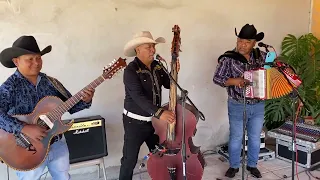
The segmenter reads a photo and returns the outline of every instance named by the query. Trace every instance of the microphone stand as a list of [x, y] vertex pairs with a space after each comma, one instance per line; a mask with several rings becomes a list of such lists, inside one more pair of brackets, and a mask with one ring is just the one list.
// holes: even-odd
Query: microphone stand
[[185, 104], [187, 99], [191, 104], [197, 111], [199, 114], [201, 119], [204, 121], [205, 119], [204, 115], [201, 113], [189, 98], [188, 95], [188, 91], [182, 88], [171, 75], [168, 71], [159, 60], [158, 63], [164, 70], [169, 77], [172, 82], [178, 87], [181, 92], [182, 104], [182, 111], [183, 109], [182, 118], [182, 129], [183, 127], [182, 134], [182, 155], [183, 173], [183, 179], [185, 180], [187, 179], [186, 172], [186, 158], [187, 160], [186, 154], [186, 150], [185, 133]]
[[[244, 180], [245, 166], [245, 156], [246, 158], [245, 149], [245, 142], [246, 142], [245, 138], [246, 128], [247, 118], [246, 101], [247, 97], [246, 99], [246, 88], [251, 84], [244, 83], [243, 92], [243, 102], [244, 100], [243, 105], [243, 127], [242, 144], [242, 180]], [[247, 72], [248, 68], [248, 64], [245, 64], [245, 69]]]
[[[271, 65], [275, 67], [281, 73], [282, 73], [288, 83], [291, 87], [293, 91], [291, 92], [289, 96], [292, 100], [292, 131], [291, 138], [292, 154], [292, 158], [291, 162], [292, 168], [292, 180], [294, 180], [294, 163], [296, 159], [295, 156], [295, 148], [296, 140], [294, 137], [295, 133], [296, 135], [295, 122], [295, 115], [294, 117], [295, 111], [295, 105], [297, 101], [297, 98], [299, 98], [299, 99], [303, 105], [303, 107], [304, 105], [308, 111], [309, 111], [308, 107], [305, 106], [305, 102], [304, 102], [299, 93], [297, 89], [292, 85], [290, 81], [287, 77], [284, 72], [284, 68], [286, 67], [279, 67], [276, 65]], [[269, 52], [268, 48], [266, 47], [265, 46], [266, 52]]]

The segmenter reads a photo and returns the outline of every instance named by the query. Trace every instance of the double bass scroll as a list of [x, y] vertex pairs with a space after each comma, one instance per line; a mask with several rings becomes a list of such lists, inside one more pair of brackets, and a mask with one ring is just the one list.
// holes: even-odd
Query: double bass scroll
[[[201, 180], [205, 163], [203, 156], [200, 151], [200, 147], [195, 146], [192, 139], [196, 131], [196, 125], [200, 115], [204, 119], [203, 115], [193, 104], [191, 105], [185, 102], [188, 99], [187, 92], [178, 85], [177, 81], [178, 77], [177, 68], [177, 61], [179, 56], [181, 40], [180, 37], [180, 29], [178, 25], [175, 25], [172, 30], [174, 34], [171, 51], [172, 56], [171, 67], [171, 73], [167, 73], [171, 80], [170, 85], [169, 102], [162, 107], [164, 109], [175, 112], [176, 116], [176, 122], [171, 124], [161, 120], [154, 118], [152, 122], [155, 132], [159, 137], [159, 142], [166, 150], [151, 154], [147, 163], [147, 169], [150, 176], [153, 180], [180, 180], [184, 179], [197, 180]], [[182, 92], [182, 99], [177, 97], [177, 86]], [[159, 63], [164, 70], [166, 69]]]

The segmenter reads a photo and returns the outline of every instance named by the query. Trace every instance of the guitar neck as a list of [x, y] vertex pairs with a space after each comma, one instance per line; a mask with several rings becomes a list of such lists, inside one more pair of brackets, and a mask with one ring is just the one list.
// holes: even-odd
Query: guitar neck
[[[168, 110], [171, 111], [175, 112], [176, 111], [177, 97], [177, 87], [175, 83], [171, 81], [170, 86], [169, 101], [169, 105]], [[167, 141], [169, 142], [174, 140], [175, 138], [175, 123], [173, 123], [167, 125]], [[171, 64], [171, 75], [176, 82], [177, 82], [178, 76], [177, 69], [177, 65], [176, 60], [173, 60]]]
[[54, 117], [57, 112], [60, 116], [69, 110], [81, 100], [81, 98], [83, 95], [84, 90], [93, 89], [94, 89], [98, 86], [103, 82], [105, 81], [105, 78], [102, 76], [100, 76], [97, 78], [88, 85], [78, 92], [73, 96], [63, 103], [56, 108], [52, 113], [52, 114]]
[[[177, 87], [175, 83], [173, 82], [170, 83], [169, 104], [169, 110], [174, 111], [175, 111], [177, 99]], [[178, 82], [178, 80], [177, 65], [176, 60], [173, 60], [171, 64], [171, 75], [176, 82]]]

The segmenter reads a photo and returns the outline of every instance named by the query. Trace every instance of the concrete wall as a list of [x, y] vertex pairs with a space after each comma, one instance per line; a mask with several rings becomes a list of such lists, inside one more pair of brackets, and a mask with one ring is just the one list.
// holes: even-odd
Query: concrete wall
[[[225, 51], [231, 49], [235, 46], [236, 38], [233, 31], [236, 26], [239, 32], [244, 23], [254, 24], [259, 32], [264, 31], [266, 36], [264, 42], [272, 45], [278, 49], [283, 38], [288, 33], [299, 35], [308, 32], [309, 16], [309, 0], [286, 0], [278, 1], [262, 0], [258, 1], [254, 0], [233, 1], [229, 0], [203, 0], [199, 1], [187, 0], [92, 0], [88, 1], [80, 0], [75, 1], [67, 0], [11, 0], [10, 7], [5, 0], [0, 0], [0, 49], [10, 46], [15, 39], [24, 34], [35, 35], [41, 48], [50, 44], [54, 46], [51, 53], [43, 57], [44, 61], [43, 72], [56, 77], [74, 94], [102, 73], [102, 68], [115, 58], [122, 57], [124, 44], [131, 38], [134, 33], [143, 30], [150, 30], [155, 37], [164, 36], [169, 43], [157, 46], [157, 51], [164, 57], [169, 60], [170, 56], [171, 41], [173, 36], [171, 29], [176, 23], [181, 27], [182, 51], [180, 55], [181, 69], [179, 76], [179, 81], [182, 86], [189, 91], [190, 97], [206, 117], [206, 122], [198, 122], [198, 131], [194, 140], [195, 144], [201, 145], [203, 150], [212, 149], [217, 145], [227, 142], [228, 132], [228, 125], [225, 90], [212, 83], [212, 76], [215, 69], [218, 56]], [[63, 118], [91, 116], [99, 114], [106, 118], [107, 136], [109, 155], [105, 160], [107, 166], [119, 165], [122, 154], [123, 132], [121, 116], [123, 107], [124, 92], [122, 78], [122, 73], [97, 88], [92, 108], [71, 116], [67, 114]], [[14, 69], [1, 68], [0, 75], [0, 82], [5, 81], [8, 76], [13, 73]], [[5, 166], [0, 163], [0, 180], [5, 179]], [[144, 145], [141, 149], [140, 158], [147, 153], [146, 148]], [[168, 90], [164, 91], [164, 102], [168, 101]], [[88, 167], [87, 171], [93, 170]]]
[[313, 0], [312, 18], [312, 33], [318, 38], [320, 38], [320, 0]]

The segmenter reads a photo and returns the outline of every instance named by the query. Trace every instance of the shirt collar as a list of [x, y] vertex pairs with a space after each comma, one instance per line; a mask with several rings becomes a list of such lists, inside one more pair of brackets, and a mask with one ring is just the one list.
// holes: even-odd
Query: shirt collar
[[[19, 71], [18, 69], [17, 69], [14, 74], [19, 78], [22, 79], [26, 79]], [[47, 74], [43, 73], [40, 72], [38, 76], [38, 77], [42, 78], [41, 77], [47, 76], [45, 75]]]
[[[144, 69], [148, 69], [146, 65], [137, 57], [135, 57], [134, 61], [136, 61], [139, 65], [140, 69], [141, 68], [143, 67]], [[153, 68], [156, 64], [156, 63], [154, 60], [151, 64], [151, 68]]]
[[[251, 62], [255, 61], [254, 56], [254, 51], [253, 53], [254, 49], [252, 49], [252, 51], [250, 53], [250, 60]], [[236, 51], [236, 48], [234, 48], [233, 51]]]

